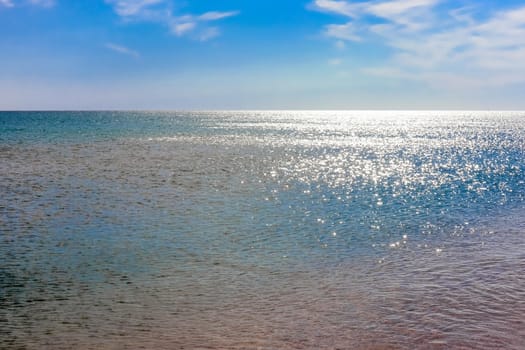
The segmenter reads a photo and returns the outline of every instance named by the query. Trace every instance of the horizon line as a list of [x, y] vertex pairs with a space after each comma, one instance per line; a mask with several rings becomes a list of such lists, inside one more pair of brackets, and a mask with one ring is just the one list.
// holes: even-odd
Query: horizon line
[[299, 109], [290, 109], [286, 108], [280, 109], [205, 109], [119, 109], [107, 108], [100, 109], [95, 109], [4, 109], [6, 110], [0, 109], [0, 113], [17, 112], [199, 112], [203, 113], [210, 112], [281, 112], [285, 111], [292, 112], [525, 112], [525, 109], [441, 109], [385, 109]]

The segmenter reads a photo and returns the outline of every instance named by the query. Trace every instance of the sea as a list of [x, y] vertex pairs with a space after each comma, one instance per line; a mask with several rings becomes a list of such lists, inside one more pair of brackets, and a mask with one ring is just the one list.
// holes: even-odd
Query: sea
[[525, 349], [525, 112], [467, 111], [224, 111], [195, 112], [155, 111], [39, 112], [0, 112], [0, 349]]

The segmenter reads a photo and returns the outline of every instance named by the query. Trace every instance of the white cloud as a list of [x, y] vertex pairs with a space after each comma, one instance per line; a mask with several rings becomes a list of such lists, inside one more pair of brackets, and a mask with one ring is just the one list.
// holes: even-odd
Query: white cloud
[[420, 29], [426, 27], [429, 19], [429, 15], [431, 8], [437, 5], [440, 0], [407, 0], [377, 1], [353, 2], [338, 0], [315, 0], [313, 4], [313, 8], [319, 11], [333, 13], [347, 17], [351, 19], [345, 26], [356, 26], [356, 22], [367, 22], [362, 19], [368, 16], [373, 16], [404, 27], [414, 30]]
[[211, 11], [203, 14], [197, 17], [198, 20], [205, 21], [212, 21], [221, 19], [238, 15], [240, 11], [217, 12], [219, 11]]
[[186, 34], [192, 31], [196, 28], [197, 24], [195, 22], [189, 21], [188, 22], [178, 23], [176, 23], [176, 22], [171, 25], [171, 29], [174, 34], [178, 36], [181, 36]]
[[312, 4], [312, 8], [316, 10], [329, 13], [333, 13], [353, 18], [358, 17], [361, 7], [361, 3], [350, 3], [346, 1], [336, 0], [315, 0]]
[[435, 6], [440, 0], [404, 0], [382, 1], [375, 1], [353, 2], [342, 0], [315, 0], [310, 6], [315, 10], [329, 13], [333, 13], [355, 19], [361, 18], [367, 15], [372, 15], [383, 18], [395, 20], [407, 12]]
[[163, 3], [163, 0], [107, 0], [106, 2], [113, 5], [116, 13], [120, 16], [125, 17], [137, 15], [146, 9], [154, 5], [157, 5]]
[[525, 6], [496, 10], [488, 10], [480, 6], [463, 6], [438, 0], [416, 0], [368, 1], [358, 2], [326, 0], [315, 0], [312, 4], [317, 11], [335, 13], [346, 18], [344, 23], [328, 24], [323, 31], [324, 35], [339, 41], [353, 42], [357, 41], [379, 43], [391, 49], [393, 53], [381, 67], [367, 67], [362, 70], [368, 74], [390, 78], [422, 80], [429, 82], [451, 85], [472, 86], [476, 84], [503, 85], [525, 81]]
[[439, 0], [393, 0], [395, 1], [390, 1], [374, 3], [370, 3], [369, 5], [364, 7], [365, 11], [366, 11], [379, 17], [388, 18], [392, 19], [401, 14], [405, 13], [414, 9], [421, 8], [429, 7], [433, 6], [437, 4]]
[[136, 51], [121, 45], [116, 44], [112, 43], [106, 43], [104, 46], [108, 49], [115, 52], [126, 55], [136, 58], [140, 58], [140, 54]]
[[188, 36], [197, 40], [204, 41], [211, 39], [219, 35], [221, 31], [216, 27], [209, 27], [207, 23], [238, 15], [239, 11], [210, 11], [199, 15], [187, 14], [183, 15], [175, 14], [172, 9], [171, 2], [166, 0], [106, 0], [106, 3], [112, 5], [116, 14], [127, 21], [142, 21], [155, 22], [166, 26], [176, 36]]
[[361, 37], [357, 34], [358, 30], [354, 24], [350, 22], [344, 24], [331, 24], [326, 26], [325, 31], [325, 35], [341, 40], [354, 41], [361, 41]]
[[214, 21], [234, 16], [235, 16], [240, 12], [236, 11], [223, 12], [211, 11], [198, 16], [189, 15], [179, 16], [174, 16], [169, 19], [171, 31], [177, 36], [181, 36], [192, 33], [198, 32], [195, 37], [199, 40], [206, 41], [220, 35], [220, 32], [217, 27], [205, 27], [198, 30], [203, 23]]

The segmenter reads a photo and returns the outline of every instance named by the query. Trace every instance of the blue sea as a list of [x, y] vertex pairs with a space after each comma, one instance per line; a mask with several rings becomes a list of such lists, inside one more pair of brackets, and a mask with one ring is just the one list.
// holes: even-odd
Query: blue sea
[[525, 349], [525, 112], [329, 111], [153, 112], [0, 112], [0, 348], [17, 349]]

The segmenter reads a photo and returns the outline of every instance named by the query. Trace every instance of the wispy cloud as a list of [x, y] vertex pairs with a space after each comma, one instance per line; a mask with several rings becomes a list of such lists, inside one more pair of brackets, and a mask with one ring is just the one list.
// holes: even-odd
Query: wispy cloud
[[361, 41], [362, 39], [358, 33], [359, 29], [354, 23], [350, 22], [343, 24], [331, 24], [326, 26], [325, 31], [325, 35], [337, 39], [345, 41]]
[[[318, 11], [337, 14], [349, 18], [345, 24], [333, 24], [326, 26], [325, 33], [327, 36], [349, 41], [361, 41], [361, 36], [376, 31], [389, 31], [393, 29], [414, 31], [421, 30], [429, 26], [429, 19], [431, 22], [431, 9], [438, 4], [439, 0], [404, 0], [352, 2], [340, 0], [316, 0], [311, 4], [313, 9]], [[374, 17], [382, 20], [381, 24], [370, 24], [370, 17]]]
[[13, 7], [14, 5], [12, 1], [10, 0], [0, 0], [0, 5], [6, 7]]
[[330, 65], [337, 66], [342, 64], [343, 62], [343, 60], [339, 58], [334, 58], [329, 60], [328, 59], [328, 64]]
[[198, 20], [205, 21], [212, 21], [230, 17], [235, 16], [239, 14], [239, 11], [217, 12], [219, 11], [211, 11], [203, 14], [197, 17]]
[[220, 30], [215, 26], [210, 25], [210, 23], [238, 15], [239, 11], [211, 11], [196, 15], [194, 14], [178, 14], [173, 11], [171, 1], [165, 0], [106, 0], [106, 3], [112, 5], [116, 14], [125, 20], [130, 21], [138, 21], [155, 22], [166, 26], [173, 35], [181, 37], [186, 36], [199, 40], [204, 41], [208, 40], [220, 35]]
[[312, 9], [317, 10], [322, 12], [339, 14], [347, 17], [356, 18], [361, 11], [361, 3], [351, 3], [346, 1], [336, 0], [315, 0], [311, 5]]
[[219, 29], [214, 26], [207, 26], [206, 23], [211, 22], [230, 17], [235, 16], [240, 12], [236, 11], [222, 12], [213, 11], [196, 16], [195, 15], [173, 16], [169, 17], [167, 22], [173, 34], [177, 36], [192, 34], [194, 38], [204, 41], [208, 40], [219, 35], [220, 33]]
[[45, 7], [52, 7], [55, 5], [55, 1], [53, 0], [29, 0], [29, 2], [33, 5], [35, 5]]
[[136, 51], [124, 46], [112, 43], [106, 43], [104, 46], [108, 49], [114, 52], [125, 55], [130, 56], [135, 58], [139, 58], [140, 54]]
[[55, 5], [55, 1], [53, 0], [25, 0], [20, 1], [6, 0], [0, 0], [0, 7], [6, 7], [11, 8], [16, 6], [25, 5], [33, 5], [43, 7], [51, 7]]
[[341, 40], [337, 40], [334, 44], [335, 48], [337, 48], [339, 50], [344, 50], [346, 48], [346, 44], [345, 41]]
[[141, 14], [145, 10], [155, 5], [161, 4], [165, 1], [161, 0], [109, 0], [105, 2], [112, 4], [116, 13], [120, 16], [124, 17], [135, 16]]
[[354, 2], [338, 0], [316, 0], [310, 5], [314, 10], [338, 15], [343, 18], [343, 23], [335, 23], [325, 26], [323, 34], [338, 41], [355, 42], [375, 42], [390, 48], [393, 53], [383, 67], [366, 67], [363, 71], [367, 73], [385, 77], [423, 80], [439, 84], [470, 86], [481, 84], [502, 85], [525, 81], [525, 6], [496, 10], [484, 9], [483, 5], [469, 6], [442, 0], [403, 0]]

